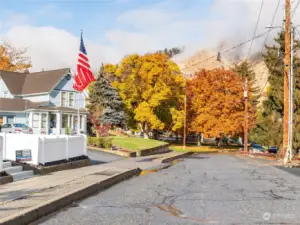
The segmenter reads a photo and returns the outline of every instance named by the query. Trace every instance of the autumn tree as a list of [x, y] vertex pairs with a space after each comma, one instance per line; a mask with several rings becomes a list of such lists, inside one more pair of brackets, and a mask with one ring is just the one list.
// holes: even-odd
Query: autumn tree
[[169, 57], [165, 54], [152, 53], [152, 54], [140, 55], [136, 54], [125, 57], [117, 68], [116, 73], [116, 79], [113, 83], [118, 89], [121, 97], [125, 103], [129, 118], [130, 127], [138, 127], [144, 134], [145, 138], [148, 138], [151, 131], [155, 129], [162, 130], [170, 129], [175, 130], [182, 128], [182, 117], [183, 113], [182, 109], [184, 93], [184, 79], [177, 65], [169, 59]]
[[[207, 136], [218, 137], [222, 134], [229, 135], [239, 135], [243, 133], [244, 121], [244, 109], [243, 86], [242, 78], [232, 71], [223, 69], [216, 69], [214, 70], [203, 70], [195, 74], [194, 78], [187, 83], [188, 109], [188, 128], [190, 132], [194, 132], [199, 134], [202, 133]], [[250, 127], [253, 121], [253, 109], [251, 104], [249, 103]]]
[[0, 70], [10, 71], [15, 72], [23, 72], [29, 68], [31, 67], [31, 62], [29, 57], [25, 56], [26, 52], [26, 49], [17, 49], [11, 45], [7, 42], [4, 42], [4, 44], [0, 45]]

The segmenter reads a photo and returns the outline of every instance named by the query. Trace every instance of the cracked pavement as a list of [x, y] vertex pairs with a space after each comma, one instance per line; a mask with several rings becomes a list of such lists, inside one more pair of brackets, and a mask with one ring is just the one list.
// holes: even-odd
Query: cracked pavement
[[300, 217], [299, 209], [300, 205], [300, 177], [256, 160], [250, 158], [238, 157], [231, 155], [201, 155], [197, 154], [186, 158], [173, 166], [155, 173], [149, 173], [120, 183], [104, 191], [68, 207], [37, 222], [36, 224], [49, 225], [62, 224], [66, 225], [77, 224], [88, 225], [93, 224], [102, 225], [125, 225], [130, 224], [134, 225], [155, 224], [161, 225], [182, 224], [277, 224], [281, 223], [292, 224], [298, 224]]

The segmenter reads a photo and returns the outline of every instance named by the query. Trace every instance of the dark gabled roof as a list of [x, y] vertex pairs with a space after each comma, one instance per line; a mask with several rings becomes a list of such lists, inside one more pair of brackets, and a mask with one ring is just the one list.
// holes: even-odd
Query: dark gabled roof
[[61, 69], [48, 71], [29, 73], [20, 73], [14, 72], [0, 71], [0, 76], [3, 80], [12, 95], [25, 95], [30, 94], [47, 93], [51, 91], [59, 82], [66, 74], [70, 73], [70, 69], [64, 68], [66, 69]]
[[41, 105], [45, 104], [45, 102], [34, 102], [27, 100], [15, 98], [16, 99], [8, 98], [0, 98], [0, 111], [14, 112], [17, 111], [24, 111], [27, 109], [35, 108]]
[[[16, 98], [12, 99], [13, 98], [0, 98], [0, 111], [11, 112], [22, 112], [28, 110], [43, 110], [52, 111], [73, 112], [77, 112], [77, 109], [65, 107], [56, 106], [52, 105], [48, 102], [33, 102], [29, 100], [20, 99]], [[87, 110], [82, 108], [81, 110], [80, 108], [80, 112], [87, 113]]]

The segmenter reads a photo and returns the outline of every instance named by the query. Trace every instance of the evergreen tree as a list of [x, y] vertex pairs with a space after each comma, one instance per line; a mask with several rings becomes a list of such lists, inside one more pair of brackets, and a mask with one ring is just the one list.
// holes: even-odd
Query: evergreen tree
[[90, 84], [88, 88], [88, 102], [87, 106], [88, 110], [90, 113], [91, 117], [95, 117], [97, 118], [102, 114], [103, 110], [103, 106], [101, 102], [102, 101], [99, 94], [99, 90], [95, 88], [95, 86], [96, 82], [94, 82]]
[[177, 47], [174, 47], [170, 49], [166, 48], [164, 50], [160, 50], [156, 52], [162, 54], [163, 54], [163, 53], [169, 56], [169, 58], [171, 58], [178, 54], [182, 53], [183, 49], [181, 49]]
[[99, 115], [101, 122], [105, 124], [109, 124], [113, 126], [125, 126], [126, 118], [124, 110], [124, 105], [118, 93], [117, 89], [113, 87], [107, 78], [105, 74], [104, 66], [102, 65], [97, 79], [91, 89], [90, 96], [90, 100], [89, 98], [90, 103], [89, 107], [90, 109], [97, 108], [103, 108], [101, 115]]
[[[258, 119], [256, 128], [251, 132], [250, 136], [255, 141], [264, 143], [268, 142], [268, 145], [272, 145], [281, 146], [283, 140], [282, 136], [283, 129], [284, 103], [283, 105], [284, 89], [284, 67], [285, 45], [284, 39], [285, 33], [281, 31], [275, 39], [275, 44], [272, 46], [266, 46], [266, 53], [264, 56], [264, 60], [266, 65], [269, 70], [270, 75], [268, 79], [269, 85], [270, 85], [267, 92], [267, 99], [263, 103], [263, 107], [260, 118]], [[298, 57], [294, 57], [293, 65], [294, 69], [294, 122], [293, 149], [298, 149], [300, 146], [300, 126], [298, 125], [300, 121], [300, 66]], [[298, 40], [294, 40], [293, 52], [296, 52], [300, 47], [300, 43]]]
[[256, 77], [255, 73], [251, 67], [251, 65], [245, 60], [238, 64], [235, 64], [233, 70], [233, 71], [241, 77], [244, 82], [247, 78], [248, 82], [249, 86], [250, 86], [250, 90], [249, 91], [251, 92], [252, 96], [256, 96], [258, 94], [259, 90], [259, 88], [255, 86], [256, 81]]
[[233, 70], [233, 71], [241, 77], [243, 81], [248, 81], [248, 93], [249, 99], [253, 107], [256, 108], [257, 102], [258, 104], [259, 93], [259, 89], [256, 85], [256, 77], [255, 73], [251, 67], [247, 60], [246, 60], [239, 63], [235, 64]]

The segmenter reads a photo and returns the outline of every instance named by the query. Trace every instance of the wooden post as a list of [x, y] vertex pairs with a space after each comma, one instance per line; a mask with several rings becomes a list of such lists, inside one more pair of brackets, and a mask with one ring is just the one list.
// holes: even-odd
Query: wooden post
[[244, 99], [245, 106], [244, 119], [244, 154], [247, 154], [248, 152], [248, 81], [247, 78], [245, 82]]
[[187, 103], [187, 98], [185, 93], [184, 104], [184, 127], [183, 142], [183, 149], [187, 148], [186, 147], [186, 125], [187, 109], [187, 105], [186, 107]]
[[290, 37], [291, 33], [290, 24], [291, 26], [290, 9], [291, 5], [290, 0], [286, 0], [285, 11], [286, 18], [285, 19], [285, 48], [284, 69], [284, 108], [283, 133], [283, 145], [282, 158], [284, 158], [285, 157], [288, 146], [289, 117], [289, 77], [291, 61], [291, 53], [290, 55], [291, 49], [291, 41]]

